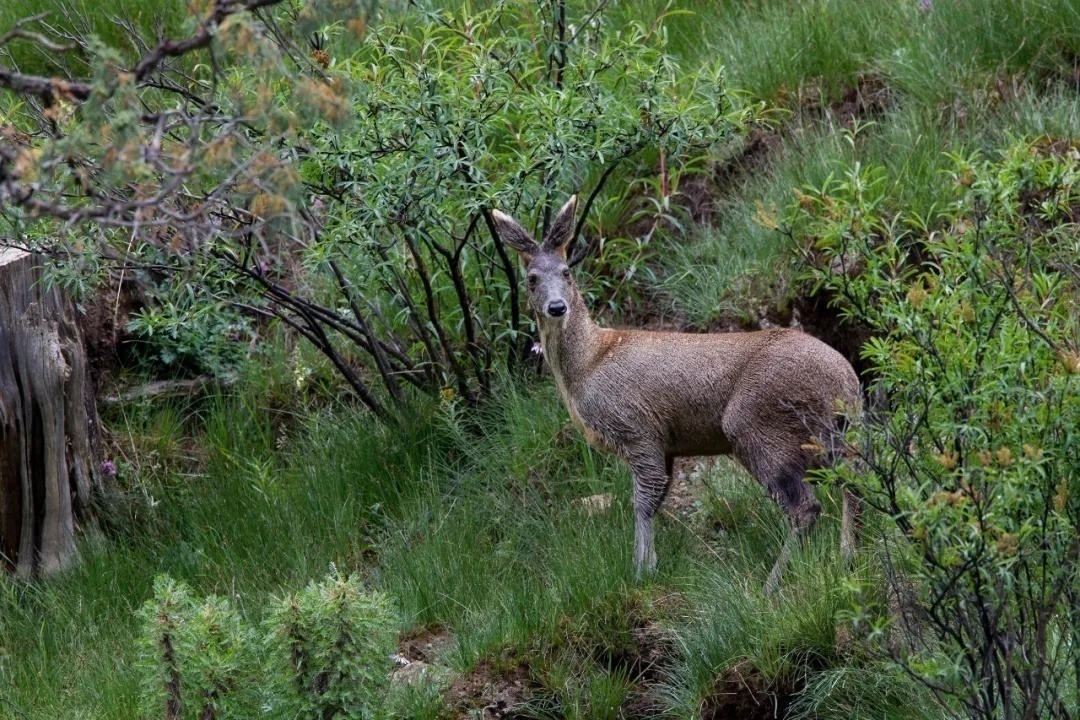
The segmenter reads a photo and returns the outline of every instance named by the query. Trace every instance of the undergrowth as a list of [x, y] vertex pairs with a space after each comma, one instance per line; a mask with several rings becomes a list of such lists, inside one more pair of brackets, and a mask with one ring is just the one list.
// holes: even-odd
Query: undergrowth
[[[0, 587], [1, 702], [29, 718], [128, 718], [140, 695], [137, 608], [151, 597], [153, 575], [168, 574], [200, 596], [229, 597], [239, 621], [257, 627], [271, 598], [292, 593], [335, 568], [386, 594], [401, 613], [404, 636], [429, 630], [444, 637], [443, 650], [429, 662], [446, 669], [397, 694], [391, 705], [407, 717], [453, 713], [445, 694], [456, 680], [480, 672], [521, 678], [521, 706], [537, 717], [598, 717], [683, 715], [712, 696], [715, 678], [737, 665], [748, 665], [777, 687], [806, 687], [821, 672], [846, 666], [834, 640], [835, 612], [845, 598], [836, 590], [848, 573], [836, 560], [836, 523], [825, 519], [809, 545], [797, 554], [781, 601], [764, 597], [759, 589], [786, 533], [780, 515], [756, 483], [733, 464], [724, 461], [691, 482], [692, 509], [663, 516], [659, 530], [660, 574], [651, 582], [635, 585], [631, 554], [633, 531], [629, 476], [615, 461], [593, 453], [571, 429], [552, 387], [506, 378], [496, 398], [463, 423], [453, 405], [433, 407], [403, 430], [392, 431], [349, 409], [314, 414], [295, 430], [290, 449], [279, 451], [264, 408], [243, 393], [178, 408], [147, 409], [132, 429], [161, 428], [208, 449], [199, 473], [185, 475], [175, 468], [128, 483], [129, 523], [83, 545], [82, 566], [56, 580], [27, 586], [5, 580]], [[876, 676], [885, 670], [869, 662], [858, 665]], [[582, 501], [600, 496], [608, 507]]]
[[[940, 718], [926, 691], [837, 633], [839, 611], [849, 606], [851, 588], [880, 584], [879, 528], [869, 527], [859, 565], [846, 569], [837, 558], [837, 502], [820, 488], [827, 512], [809, 544], [797, 551], [780, 597], [764, 597], [760, 587], [785, 535], [781, 515], [753, 480], [726, 460], [689, 482], [689, 510], [660, 517], [658, 578], [638, 586], [632, 578], [630, 478], [622, 465], [589, 449], [570, 425], [551, 384], [503, 377], [493, 399], [477, 409], [450, 400], [425, 404], [394, 430], [351, 407], [308, 405], [300, 398], [334, 392], [311, 353], [286, 353], [276, 341], [263, 369], [231, 391], [200, 400], [128, 406], [106, 414], [119, 478], [104, 530], [84, 537], [81, 565], [60, 577], [31, 585], [0, 578], [0, 718], [128, 718], [139, 702], [137, 609], [153, 595], [153, 576], [166, 573], [199, 595], [228, 597], [243, 623], [260, 624], [271, 598], [294, 593], [336, 567], [389, 596], [400, 611], [402, 638], [425, 632], [441, 641], [427, 679], [402, 689], [391, 707], [398, 718], [456, 717], [473, 710], [462, 679], [516, 680], [524, 714], [548, 718], [681, 717], [770, 717], [781, 708], [791, 718]], [[656, 308], [704, 328], [726, 319], [753, 326], [764, 309], [786, 315], [796, 293], [794, 260], [778, 219], [796, 194], [857, 163], [884, 167], [886, 204], [934, 223], [948, 184], [949, 153], [993, 152], [1012, 136], [1080, 137], [1080, 102], [1077, 98], [1080, 10], [1070, 0], [911, 1], [817, 0], [693, 1], [631, 0], [606, 9], [615, 25], [632, 18], [648, 25], [665, 10], [669, 49], [691, 66], [719, 55], [726, 65], [728, 84], [769, 105], [780, 119], [757, 153], [711, 188], [714, 222], [650, 238], [651, 247], [625, 246], [632, 265], [665, 305]], [[122, 8], [145, 27], [161, 12], [171, 33], [180, 31], [176, 4], [109, 3], [92, 7], [95, 31], [116, 42], [108, 15]], [[0, 8], [0, 32], [18, 18], [56, 5], [29, 0]], [[621, 204], [593, 210], [595, 227], [617, 236], [625, 214]], [[596, 303], [617, 311], [626, 289], [620, 282], [596, 292]], [[731, 706], [728, 700], [747, 690], [761, 705]], [[48, 67], [42, 59], [16, 55], [25, 70]]]

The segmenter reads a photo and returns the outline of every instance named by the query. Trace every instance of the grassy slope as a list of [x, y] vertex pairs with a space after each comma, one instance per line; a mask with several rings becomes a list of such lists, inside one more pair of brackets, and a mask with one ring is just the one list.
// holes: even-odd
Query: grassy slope
[[[833, 633], [848, 574], [836, 564], [834, 522], [828, 519], [796, 561], [781, 602], [760, 597], [760, 584], [781, 539], [778, 514], [751, 480], [725, 463], [692, 488], [699, 504], [689, 518], [666, 518], [660, 531], [661, 574], [655, 583], [638, 587], [631, 578], [629, 481], [625, 471], [561, 432], [565, 417], [549, 387], [517, 389], [511, 383], [473, 430], [429, 418], [408, 434], [387, 433], [348, 413], [306, 419], [306, 439], [282, 452], [256, 392], [191, 408], [136, 409], [112, 423], [143, 464], [127, 471], [128, 515], [111, 540], [86, 543], [84, 565], [60, 579], [27, 587], [0, 580], [0, 717], [129, 718], [138, 686], [132, 663], [135, 609], [148, 595], [153, 574], [165, 571], [203, 591], [239, 595], [246, 612], [256, 612], [263, 598], [324, 574], [329, 563], [362, 570], [397, 599], [405, 627], [448, 626], [454, 634], [444, 661], [461, 672], [484, 660], [511, 668], [524, 663], [536, 686], [535, 715], [555, 717], [617, 717], [610, 709], [631, 698], [641, 628], [660, 625], [667, 661], [652, 690], [672, 716], [693, 717], [728, 669], [748, 661], [774, 689], [807, 687], [797, 702], [811, 717], [917, 718], [927, 699], [867, 659], [846, 657]], [[1080, 108], [1068, 82], [1080, 40], [1080, 9], [1068, 0], [965, 2], [938, 0], [924, 13], [914, 1], [684, 2], [696, 13], [668, 19], [672, 47], [690, 63], [719, 52], [728, 64], [732, 84], [790, 112], [767, 168], [754, 167], [721, 198], [719, 223], [671, 241], [660, 254], [660, 286], [681, 313], [703, 325], [723, 314], [753, 314], [760, 302], [784, 303], [791, 282], [782, 237], [753, 221], [758, 200], [767, 211], [790, 200], [792, 188], [821, 182], [843, 162], [884, 163], [897, 179], [890, 201], [931, 212], [940, 195], [943, 151], [993, 147], [1006, 133], [1080, 134]], [[841, 118], [819, 112], [867, 76], [889, 91], [886, 109], [849, 144]], [[667, 2], [639, 0], [614, 5], [613, 13], [650, 22]], [[169, 458], [205, 446], [205, 471], [189, 477]], [[597, 493], [614, 494], [612, 511], [590, 516], [572, 499]], [[420, 693], [412, 714], [435, 713], [430, 697]], [[0, 10], [0, 27], [22, 11], [7, 3]]]
[[[791, 298], [793, 281], [785, 238], [756, 221], [759, 203], [768, 211], [791, 203], [794, 188], [816, 184], [855, 161], [885, 166], [894, 180], [889, 200], [931, 218], [947, 184], [945, 153], [991, 152], [1008, 134], [1074, 137], [1080, 133], [1080, 5], [1073, 0], [990, 0], [983, 2], [936, 0], [924, 11], [918, 2], [867, 2], [863, 0], [822, 0], [794, 3], [765, 1], [757, 2], [686, 3], [694, 12], [669, 19], [671, 47], [689, 62], [719, 54], [725, 61], [731, 84], [783, 112], [767, 168], [757, 156], [752, 170], [723, 191], [716, 225], [696, 228], [689, 238], [676, 238], [661, 254], [658, 288], [681, 315], [701, 326], [725, 315], [753, 322], [761, 306], [782, 307]], [[625, 16], [653, 17], [667, 5], [658, 1], [622, 5]], [[852, 90], [858, 87], [878, 105], [869, 114], [852, 107]], [[844, 137], [854, 126], [852, 113], [862, 126], [854, 145]]]
[[[843, 665], [834, 640], [835, 611], [844, 601], [833, 520], [824, 521], [812, 545], [797, 556], [782, 599], [762, 598], [760, 586], [783, 537], [781, 516], [750, 478], [726, 461], [691, 486], [700, 506], [692, 515], [664, 517], [659, 532], [660, 574], [654, 583], [636, 586], [630, 556], [633, 522], [626, 470], [589, 450], [576, 435], [564, 432], [564, 414], [551, 388], [508, 384], [484, 412], [477, 436], [433, 412], [409, 434], [389, 433], [348, 412], [313, 417], [293, 450], [276, 457], [271, 430], [254, 420], [266, 411], [242, 399], [213, 401], [180, 424], [175, 410], [155, 410], [129, 418], [125, 426], [144, 457], [170, 457], [184, 427], [205, 427], [197, 441], [210, 447], [205, 474], [181, 480], [172, 472], [144, 470], [125, 543], [86, 547], [84, 565], [61, 579], [24, 588], [6, 581], [0, 587], [0, 645], [4, 646], [2, 703], [32, 718], [128, 718], [139, 688], [132, 657], [137, 628], [131, 612], [148, 596], [152, 577], [162, 571], [191, 583], [199, 591], [238, 596], [244, 612], [255, 614], [265, 598], [324, 575], [330, 563], [362, 572], [394, 597], [403, 615], [403, 628], [448, 627], [453, 638], [441, 661], [463, 673], [484, 661], [505, 669], [524, 667], [533, 686], [532, 708], [540, 716], [595, 717], [632, 699], [638, 679], [642, 626], [658, 624], [666, 649], [663, 678], [652, 678], [652, 702], [684, 717], [712, 693], [717, 672], [746, 660], [768, 681], [792, 688], [810, 677], [825, 687], [826, 678], [810, 671]], [[854, 666], [893, 688], [883, 717], [907, 717], [897, 709], [908, 690], [860, 663]], [[610, 511], [591, 514], [574, 499], [602, 493], [614, 496]], [[843, 707], [853, 692], [832, 686], [813, 701]], [[413, 700], [430, 709], [431, 695]]]

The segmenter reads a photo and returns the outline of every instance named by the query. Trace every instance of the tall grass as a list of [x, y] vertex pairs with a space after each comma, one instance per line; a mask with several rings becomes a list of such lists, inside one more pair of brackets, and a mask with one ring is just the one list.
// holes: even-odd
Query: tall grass
[[304, 439], [285, 455], [277, 455], [266, 408], [250, 396], [212, 399], [202, 407], [148, 409], [151, 418], [130, 413], [124, 420], [133, 436], [156, 427], [173, 434], [168, 438], [154, 438], [154, 443], [176, 442], [179, 430], [173, 419], [159, 426], [152, 416], [186, 417], [183, 432], [201, 431], [179, 442], [208, 447], [205, 471], [184, 475], [177, 468], [125, 483], [127, 518], [107, 537], [94, 537], [82, 545], [83, 563], [57, 579], [26, 585], [0, 578], [0, 706], [6, 705], [18, 717], [55, 718], [130, 718], [138, 690], [131, 665], [136, 627], [133, 611], [149, 597], [154, 575], [165, 572], [200, 591], [237, 597], [245, 613], [269, 595], [295, 589], [325, 573], [331, 562], [343, 569], [363, 569], [386, 507], [401, 505], [401, 497], [420, 490], [432, 455], [439, 453], [441, 439], [434, 423], [417, 419], [409, 432], [392, 432], [355, 413], [314, 416], [305, 427]]
[[[782, 603], [764, 597], [759, 590], [786, 534], [781, 515], [757, 484], [732, 463], [723, 463], [693, 486], [699, 509], [689, 517], [662, 515], [658, 530], [659, 576], [636, 585], [632, 563], [633, 517], [628, 473], [619, 463], [593, 453], [572, 430], [552, 386], [505, 379], [494, 400], [462, 421], [453, 407], [430, 408], [405, 429], [390, 430], [347, 410], [312, 415], [285, 452], [263, 405], [247, 393], [183, 408], [155, 408], [122, 417], [134, 443], [157, 448], [154, 430], [188, 434], [177, 445], [202, 444], [209, 448], [198, 473], [169, 467], [125, 484], [131, 508], [126, 522], [83, 544], [84, 563], [63, 577], [30, 585], [0, 581], [0, 703], [29, 718], [128, 718], [139, 693], [132, 663], [136, 645], [134, 611], [150, 594], [153, 575], [166, 572], [200, 592], [229, 595], [249, 621], [256, 621], [264, 600], [323, 576], [331, 562], [343, 571], [358, 571], [395, 600], [406, 628], [443, 627], [450, 632], [450, 649], [440, 661], [466, 674], [478, 664], [527, 668], [535, 713], [547, 717], [618, 717], [618, 707], [642, 691], [643, 628], [649, 625], [667, 649], [671, 688], [654, 699], [676, 714], [707, 697], [713, 680], [733, 663], [748, 661], [777, 683], [843, 665], [832, 636], [841, 596], [834, 591], [847, 571], [836, 561], [836, 524], [826, 519], [808, 547], [796, 554]], [[424, 685], [410, 701], [434, 718], [439, 699]], [[611, 497], [611, 508], [601, 511], [578, 500], [599, 494]]]
[[814, 674], [792, 707], [792, 720], [846, 720], [850, 718], [874, 718], [878, 720], [941, 720], [945, 717], [939, 708], [928, 702], [926, 690], [905, 675], [881, 672], [880, 668], [851, 666], [846, 666]]
[[1023, 74], [1037, 82], [1070, 81], [1080, 49], [1080, 7], [1069, 0], [935, 0], [925, 3], [915, 0], [813, 0], [795, 3], [784, 0], [730, 0], [669, 3], [664, 0], [636, 0], [620, 4], [611, 11], [619, 20], [636, 19], [649, 23], [668, 11], [667, 26], [672, 50], [690, 61], [720, 57], [728, 68], [731, 84], [761, 98], [792, 107], [805, 100], [835, 101], [861, 77], [875, 76], [927, 107], [948, 100], [964, 89], [990, 86], [995, 77]]

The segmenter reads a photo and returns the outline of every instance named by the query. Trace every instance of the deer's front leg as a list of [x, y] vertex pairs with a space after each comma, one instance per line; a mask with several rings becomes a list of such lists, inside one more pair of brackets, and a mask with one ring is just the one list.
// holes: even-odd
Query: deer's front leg
[[655, 571], [657, 560], [655, 550], [653, 520], [667, 492], [671, 479], [672, 460], [657, 452], [648, 452], [634, 455], [629, 461], [633, 476], [633, 497], [635, 513], [635, 567], [638, 581]]

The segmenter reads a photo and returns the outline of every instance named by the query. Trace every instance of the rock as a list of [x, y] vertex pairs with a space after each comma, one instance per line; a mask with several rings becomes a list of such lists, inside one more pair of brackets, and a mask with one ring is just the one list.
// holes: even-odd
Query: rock
[[590, 496], [575, 499], [573, 503], [584, 508], [589, 515], [605, 512], [610, 508], [612, 497], [610, 494], [598, 494]]
[[432, 666], [422, 661], [412, 661], [404, 660], [408, 664], [401, 665], [393, 672], [392, 679], [392, 683], [397, 684], [410, 685], [420, 680], [428, 674]]

